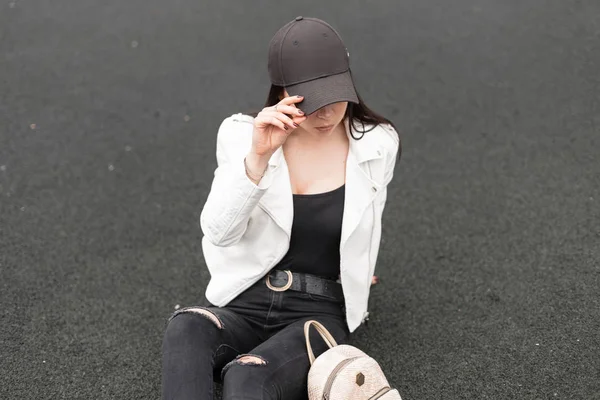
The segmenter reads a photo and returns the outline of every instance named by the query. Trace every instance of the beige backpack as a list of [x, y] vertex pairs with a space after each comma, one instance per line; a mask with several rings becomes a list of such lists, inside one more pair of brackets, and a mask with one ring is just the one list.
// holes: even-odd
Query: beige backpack
[[[391, 388], [378, 363], [362, 351], [350, 345], [338, 345], [328, 330], [316, 320], [310, 320], [305, 323], [304, 328], [307, 349], [311, 365], [308, 375], [308, 388], [309, 400], [402, 400], [396, 389]], [[311, 325], [315, 327], [323, 339], [330, 348], [315, 359], [314, 353], [310, 345], [309, 332]]]

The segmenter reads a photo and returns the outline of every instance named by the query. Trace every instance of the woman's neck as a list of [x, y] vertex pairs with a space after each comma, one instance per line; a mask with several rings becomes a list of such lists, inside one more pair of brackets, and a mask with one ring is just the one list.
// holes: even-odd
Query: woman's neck
[[324, 134], [317, 132], [312, 132], [302, 129], [301, 127], [296, 129], [288, 138], [284, 144], [284, 147], [288, 147], [291, 145], [296, 148], [312, 148], [316, 146], [322, 146], [343, 141], [347, 141], [347, 136], [345, 126], [343, 122], [341, 122], [334, 128], [330, 134]]

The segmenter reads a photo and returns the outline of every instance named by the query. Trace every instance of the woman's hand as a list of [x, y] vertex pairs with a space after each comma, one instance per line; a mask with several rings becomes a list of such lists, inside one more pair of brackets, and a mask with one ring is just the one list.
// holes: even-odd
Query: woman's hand
[[274, 106], [264, 108], [257, 116], [254, 120], [254, 126], [251, 153], [261, 158], [268, 158], [280, 147], [284, 144], [290, 133], [307, 119], [303, 112], [294, 105], [304, 99], [300, 96], [293, 96], [287, 97]]

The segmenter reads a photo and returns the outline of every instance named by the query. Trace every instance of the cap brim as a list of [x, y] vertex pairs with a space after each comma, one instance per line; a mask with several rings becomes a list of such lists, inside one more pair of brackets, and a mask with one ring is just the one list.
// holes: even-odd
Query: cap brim
[[358, 97], [355, 90], [350, 71], [317, 79], [286, 87], [286, 90], [290, 96], [300, 95], [304, 97], [303, 101], [295, 104], [307, 115], [313, 113], [324, 106], [338, 102], [348, 102], [359, 103]]

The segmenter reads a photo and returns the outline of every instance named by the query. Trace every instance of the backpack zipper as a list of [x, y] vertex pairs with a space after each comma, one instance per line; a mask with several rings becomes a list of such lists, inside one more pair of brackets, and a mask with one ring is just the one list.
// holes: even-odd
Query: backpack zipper
[[346, 365], [360, 357], [353, 357], [351, 358], [345, 359], [340, 362], [336, 366], [332, 371], [327, 380], [324, 387], [323, 398], [324, 400], [328, 400], [330, 395], [331, 390], [336, 377], [339, 373]]
[[368, 399], [369, 400], [375, 400], [380, 398], [390, 391], [393, 390], [389, 387], [385, 387], [381, 389], [377, 392], [377, 393]]

